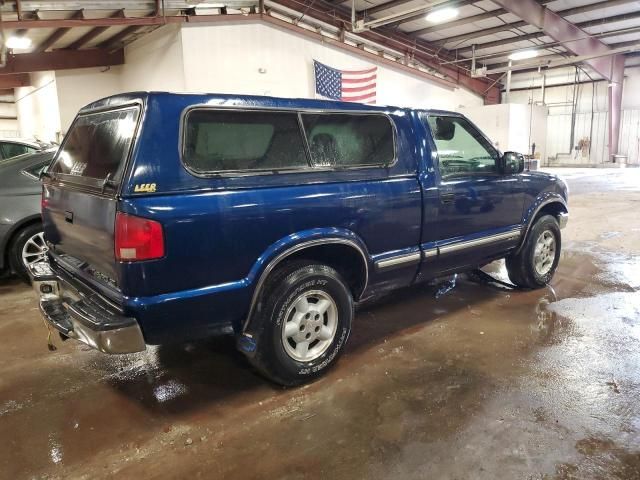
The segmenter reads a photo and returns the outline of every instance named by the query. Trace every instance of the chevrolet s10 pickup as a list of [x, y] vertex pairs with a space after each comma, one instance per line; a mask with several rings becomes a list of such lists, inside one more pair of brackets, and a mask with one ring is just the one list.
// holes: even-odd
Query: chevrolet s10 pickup
[[566, 182], [551, 174], [524, 171], [524, 157], [514, 152], [499, 153], [482, 132], [463, 115], [451, 112], [269, 97], [148, 92], [124, 94], [97, 101], [80, 110], [49, 168], [43, 173], [42, 214], [48, 259], [31, 266], [30, 272], [44, 318], [65, 338], [74, 338], [108, 354], [144, 351], [146, 346], [234, 333], [238, 346], [260, 372], [277, 383], [294, 386], [319, 376], [335, 362], [349, 337], [356, 303], [398, 288], [479, 267], [505, 257], [510, 280], [521, 288], [539, 288], [550, 282], [560, 259], [561, 231], [568, 219]]

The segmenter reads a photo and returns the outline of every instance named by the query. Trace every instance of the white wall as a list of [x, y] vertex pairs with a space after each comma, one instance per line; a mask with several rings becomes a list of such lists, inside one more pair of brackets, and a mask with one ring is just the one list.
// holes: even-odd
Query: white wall
[[460, 110], [468, 117], [490, 138], [495, 146], [502, 151], [513, 151], [525, 154], [531, 154], [531, 144], [536, 143], [536, 158], [545, 158], [547, 126], [547, 109], [543, 107], [512, 103], [508, 104], [489, 105], [466, 108]]
[[182, 43], [180, 29], [178, 25], [170, 25], [156, 30], [129, 45], [125, 49], [125, 65], [106, 68], [95, 68], [60, 71], [56, 72], [57, 87], [60, 106], [60, 122], [64, 131], [68, 128], [79, 109], [95, 100], [123, 92], [155, 90], [184, 91], [184, 74], [182, 62]]
[[59, 106], [55, 72], [36, 72], [31, 74], [32, 86], [16, 88], [14, 93], [19, 125], [20, 136], [24, 138], [34, 138], [44, 141], [58, 141], [61, 131]]
[[[183, 45], [180, 24], [164, 26], [142, 37], [125, 48], [125, 64], [122, 68], [121, 82], [120, 87], [124, 92], [157, 90], [162, 91], [185, 91], [185, 77], [183, 61]], [[218, 45], [197, 45], [197, 51], [217, 49]]]
[[[372, 62], [339, 49], [277, 27], [260, 23], [242, 24], [216, 24], [178, 25], [166, 25], [125, 47], [125, 65], [108, 68], [95, 68], [33, 74], [36, 79], [34, 86], [16, 89], [16, 98], [23, 97], [18, 106], [18, 111], [21, 135], [29, 137], [36, 136], [45, 140], [55, 140], [59, 132], [67, 129], [79, 109], [92, 101], [121, 92], [158, 90], [163, 91], [253, 94], [309, 98], [315, 97], [312, 60], [316, 59], [337, 68], [352, 69], [370, 66]], [[456, 110], [465, 106], [483, 105], [482, 98], [464, 89], [449, 89], [429, 82], [417, 76], [383, 65], [379, 65], [377, 87], [379, 104], [447, 109]]]
[[[199, 91], [225, 93], [240, 93], [289, 97], [314, 98], [313, 59], [339, 69], [359, 69], [376, 63], [340, 49], [277, 27], [260, 23], [250, 24], [218, 24], [185, 25], [182, 29], [185, 89], [189, 91]], [[377, 103], [383, 105], [422, 107], [456, 110], [461, 106], [483, 105], [483, 100], [478, 96], [463, 89], [448, 89], [429, 82], [417, 76], [380, 64], [378, 68], [377, 89]], [[258, 69], [265, 69], [266, 73], [260, 73]]]
[[[4, 93], [0, 94], [0, 116], [9, 117], [17, 117], [17, 107], [15, 103], [15, 98], [11, 89], [8, 93]], [[9, 118], [0, 119], [0, 138], [14, 138], [19, 136], [19, 125], [17, 119]]]
[[498, 104], [496, 105], [479, 106], [461, 109], [461, 111], [485, 133], [491, 140], [494, 146], [502, 151], [509, 151], [510, 108], [508, 104]]
[[61, 127], [66, 130], [77, 113], [82, 107], [98, 99], [118, 93], [122, 90], [121, 84], [122, 66], [114, 67], [66, 70], [56, 72], [57, 89], [59, 104]]

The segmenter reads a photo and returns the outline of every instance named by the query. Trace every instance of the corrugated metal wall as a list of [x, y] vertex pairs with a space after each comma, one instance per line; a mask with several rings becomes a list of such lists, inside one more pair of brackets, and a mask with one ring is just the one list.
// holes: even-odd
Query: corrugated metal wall
[[[590, 139], [590, 155], [587, 150], [570, 152], [571, 113], [554, 113], [552, 108], [549, 114], [547, 128], [547, 157], [557, 157], [554, 163], [553, 159], [549, 163], [578, 164], [599, 164], [609, 161], [608, 136], [608, 113], [604, 111], [590, 113], [577, 113], [576, 117], [574, 137], [574, 144], [578, 147], [580, 139]], [[640, 164], [640, 110], [623, 110], [619, 154], [628, 156], [628, 163]]]
[[547, 157], [558, 157], [556, 163], [582, 164], [603, 163], [608, 159], [608, 135], [607, 112], [581, 113], [576, 114], [574, 134], [574, 147], [580, 147], [580, 141], [584, 139], [590, 143], [590, 149], [586, 147], [580, 150], [570, 152], [571, 125], [572, 117], [571, 113], [555, 113], [551, 111], [548, 117], [547, 132]]
[[[547, 127], [546, 163], [585, 165], [597, 165], [610, 161], [608, 143], [608, 82], [598, 81], [562, 86], [547, 86], [544, 102], [548, 108]], [[640, 165], [640, 68], [626, 68], [619, 148], [619, 154], [627, 156], [630, 164]], [[511, 93], [511, 102], [542, 104], [541, 77], [537, 72], [524, 75], [516, 75], [516, 86], [522, 89]], [[564, 70], [547, 73], [547, 75], [555, 75], [555, 80], [570, 83], [576, 79], [575, 71], [572, 67]], [[572, 112], [575, 108], [574, 146], [578, 146], [580, 141], [588, 139], [591, 148], [570, 152]], [[588, 80], [587, 76], [579, 76], [577, 80]], [[529, 85], [538, 87], [527, 89]]]
[[624, 110], [623, 114], [620, 143], [619, 147], [620, 153], [628, 156], [628, 163], [640, 165], [640, 110]]

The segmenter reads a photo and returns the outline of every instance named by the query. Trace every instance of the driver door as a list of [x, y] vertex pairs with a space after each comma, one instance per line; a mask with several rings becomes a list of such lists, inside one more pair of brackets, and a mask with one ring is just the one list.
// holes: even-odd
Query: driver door
[[499, 166], [499, 153], [485, 136], [466, 118], [452, 114], [433, 114], [423, 116], [423, 121], [433, 140], [432, 147], [437, 150], [437, 157], [434, 161], [439, 195], [437, 219], [426, 219], [424, 244], [433, 242], [438, 246], [437, 269], [442, 272], [459, 268], [466, 265], [477, 265], [485, 259], [500, 253], [517, 244], [522, 215], [523, 201], [519, 186], [519, 174], [501, 174]]

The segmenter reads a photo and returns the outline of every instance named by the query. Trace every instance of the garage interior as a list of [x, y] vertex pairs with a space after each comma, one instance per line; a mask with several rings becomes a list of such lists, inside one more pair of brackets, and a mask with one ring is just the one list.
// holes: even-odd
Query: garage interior
[[[640, 1], [618, 0], [347, 0], [236, 0], [208, 2], [121, 0], [14, 0], [0, 3], [0, 137], [33, 139], [59, 144], [78, 111], [92, 101], [126, 91], [212, 92], [315, 99], [313, 60], [348, 70], [377, 67], [376, 104], [461, 112], [479, 126], [499, 150], [524, 153], [528, 167], [563, 176], [570, 189], [570, 222], [565, 230], [559, 269], [547, 289], [522, 291], [467, 273], [412, 287], [358, 306], [352, 334], [343, 357], [328, 374], [305, 387], [282, 389], [259, 377], [236, 350], [231, 338], [149, 348], [140, 354], [106, 356], [79, 343], [55, 341], [56, 351], [47, 350], [47, 335], [32, 288], [9, 273], [0, 279], [0, 331], [6, 343], [0, 353], [0, 478], [83, 478], [386, 479], [640, 479], [640, 216], [640, 23]], [[503, 261], [483, 267], [493, 277], [508, 283]]]

